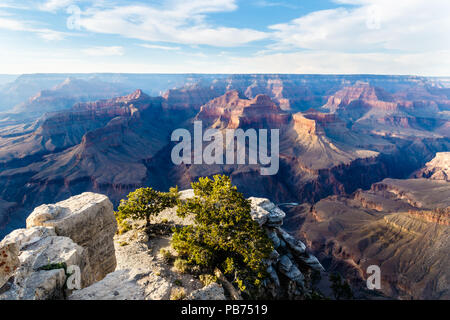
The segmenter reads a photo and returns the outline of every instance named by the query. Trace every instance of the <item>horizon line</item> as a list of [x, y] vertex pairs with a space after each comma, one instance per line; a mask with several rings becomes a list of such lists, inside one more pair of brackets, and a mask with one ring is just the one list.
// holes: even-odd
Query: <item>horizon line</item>
[[444, 75], [428, 75], [406, 74], [361, 73], [282, 73], [284, 72], [276, 73], [218, 73], [210, 72], [212, 73], [196, 72], [179, 72], [181, 73], [171, 72], [166, 73], [164, 72], [52, 72], [48, 73], [42, 72], [33, 72], [31, 73], [0, 73], [0, 76], [16, 76], [39, 75], [92, 75], [96, 74], [109, 75], [225, 75], [223, 76], [232, 75], [283, 75], [316, 76], [384, 76], [407, 77], [414, 77], [437, 78], [450, 78], [450, 75], [442, 76]]

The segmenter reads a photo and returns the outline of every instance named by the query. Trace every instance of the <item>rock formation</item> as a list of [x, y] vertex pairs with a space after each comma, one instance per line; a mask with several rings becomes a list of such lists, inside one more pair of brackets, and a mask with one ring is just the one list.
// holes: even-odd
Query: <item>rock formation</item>
[[65, 273], [68, 266], [78, 266], [81, 271], [81, 275], [88, 273], [90, 269], [89, 260], [86, 250], [67, 237], [57, 236], [53, 228], [43, 227], [34, 227], [27, 229], [17, 229], [6, 237], [0, 244], [1, 251], [15, 246], [15, 250], [9, 250], [9, 254], [20, 261], [12, 267], [10, 263], [10, 272], [2, 275], [3, 280], [1, 284], [0, 295], [0, 300], [35, 300], [64, 299], [67, 293], [67, 289], [65, 285], [69, 274]]
[[250, 197], [252, 218], [264, 229], [274, 245], [274, 250], [271, 255], [270, 259], [267, 263], [267, 271], [270, 276], [270, 280], [266, 282], [265, 286], [270, 292], [273, 298], [286, 298], [291, 299], [304, 296], [305, 292], [305, 277], [304, 272], [311, 272], [311, 270], [321, 273], [325, 270], [315, 256], [308, 252], [305, 244], [291, 235], [281, 228], [286, 214], [274, 204], [267, 199], [261, 198]]
[[113, 208], [112, 204], [106, 196], [92, 193], [84, 193], [80, 195], [72, 197], [64, 201], [59, 202], [54, 205], [44, 205], [40, 206], [33, 211], [27, 219], [27, 228], [31, 228], [37, 226], [54, 227], [56, 235], [70, 238], [76, 243], [86, 249], [88, 256], [91, 269], [86, 273], [84, 286], [100, 280], [107, 274], [115, 270], [116, 266], [113, 238], [117, 228], [117, 223], [113, 213]]
[[215, 128], [226, 128], [231, 129], [252, 127], [250, 128], [279, 128], [284, 125], [286, 125], [290, 118], [289, 114], [281, 110], [279, 106], [274, 103], [271, 98], [265, 95], [258, 95], [253, 99], [246, 99], [241, 97], [238, 91], [234, 90], [228, 92], [224, 95], [212, 100], [206, 104], [202, 106], [196, 118], [204, 121], [206, 126], [211, 126]]
[[390, 297], [405, 299], [449, 299], [450, 274], [447, 267], [450, 262], [448, 252], [450, 237], [450, 184], [446, 181], [423, 179], [386, 179], [373, 185], [370, 190], [359, 190], [350, 195], [328, 197], [312, 205], [304, 205], [295, 207], [289, 211], [285, 227], [299, 237], [303, 239], [330, 272], [338, 271], [352, 281], [357, 297], [364, 298], [371, 297], [364, 280], [368, 277], [366, 270], [369, 265], [378, 265], [381, 270], [381, 292]]
[[89, 193], [85, 193], [54, 205], [44, 205], [39, 207], [28, 217], [26, 229], [17, 229], [4, 238], [0, 244], [0, 251], [3, 255], [0, 259], [0, 299], [27, 300], [64, 299], [70, 294], [66, 282], [71, 275], [70, 268], [77, 267], [80, 272], [80, 286], [86, 287], [101, 279], [116, 268], [116, 261], [113, 240], [117, 227], [111, 203], [106, 196]]
[[417, 92], [425, 92], [421, 94], [408, 94], [409, 88], [406, 92], [400, 91], [395, 94], [391, 94], [379, 87], [373, 86], [368, 83], [358, 82], [355, 85], [343, 88], [330, 97], [327, 103], [321, 108], [337, 115], [351, 124], [354, 130], [375, 130], [381, 132], [392, 133], [398, 131], [408, 132], [408, 135], [422, 133], [425, 131], [432, 135], [445, 133], [448, 122], [448, 116], [441, 114], [439, 105], [444, 106], [444, 110], [449, 103], [447, 96], [434, 96], [423, 88], [416, 88]]
[[353, 86], [342, 89], [329, 98], [327, 103], [324, 107], [332, 112], [336, 112], [345, 108], [353, 108], [357, 107], [366, 109], [375, 108], [381, 109], [385, 111], [395, 111], [397, 107], [397, 104], [393, 102], [392, 96], [381, 88], [371, 86], [367, 83], [361, 82]]
[[434, 180], [444, 180], [450, 182], [450, 152], [439, 152], [432, 160], [426, 163], [425, 167], [420, 170], [412, 175], [415, 177], [422, 178], [426, 178]]
[[187, 298], [189, 300], [226, 300], [225, 293], [224, 295], [224, 290], [220, 285], [216, 283], [212, 283], [202, 288], [192, 292]]

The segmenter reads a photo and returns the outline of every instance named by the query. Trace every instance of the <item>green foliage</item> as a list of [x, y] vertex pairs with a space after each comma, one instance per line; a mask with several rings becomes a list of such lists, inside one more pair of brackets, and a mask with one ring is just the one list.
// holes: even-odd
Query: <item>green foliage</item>
[[218, 281], [217, 277], [215, 275], [207, 274], [203, 274], [199, 276], [199, 278], [200, 282], [205, 286], [207, 286]]
[[183, 273], [187, 273], [190, 269], [190, 268], [189, 264], [187, 260], [181, 258], [177, 258], [174, 262], [174, 266], [177, 271]]
[[[175, 206], [178, 198], [178, 187], [175, 188], [171, 188], [168, 193], [157, 191], [151, 188], [141, 188], [129, 193], [126, 200], [122, 199], [118, 208], [118, 212], [116, 214], [116, 219], [121, 227], [126, 221], [126, 219], [145, 219], [148, 227], [150, 224], [150, 219], [153, 214], [155, 216], [165, 209]], [[126, 224], [123, 227], [127, 228]]]
[[170, 300], [183, 300], [186, 296], [186, 294], [184, 288], [174, 288], [171, 293]]
[[64, 269], [66, 274], [67, 272], [67, 266], [65, 262], [60, 262], [62, 263], [54, 263], [48, 264], [37, 269], [40, 270], [47, 270], [45, 271], [60, 269]]
[[262, 229], [251, 217], [250, 203], [231, 183], [230, 177], [217, 175], [212, 179], [201, 177], [197, 183], [191, 183], [196, 197], [179, 202], [177, 214], [180, 216], [193, 215], [195, 224], [175, 229], [171, 244], [180, 257], [185, 258], [190, 263], [212, 270], [217, 267], [241, 289], [249, 294], [261, 284], [261, 280], [267, 277], [263, 260], [268, 258], [273, 249], [272, 243]]
[[338, 273], [332, 273], [334, 274], [330, 274], [329, 279], [332, 284], [331, 283], [331, 288], [333, 292], [334, 296], [336, 300], [348, 300], [353, 298], [353, 294], [350, 286], [347, 281], [343, 280], [340, 274]]
[[131, 230], [132, 229], [132, 225], [127, 221], [125, 216], [122, 215], [118, 212], [114, 212], [115, 216], [118, 223], [118, 234], [123, 234]]
[[66, 262], [61, 262], [57, 263], [50, 263], [46, 265], [42, 266], [37, 269], [39, 271], [43, 270], [46, 271], [62, 269], [64, 269], [65, 277], [66, 275], [65, 281], [63, 287], [66, 288], [67, 288], [67, 283], [68, 277], [69, 277], [73, 274], [68, 273], [67, 269], [67, 265]]

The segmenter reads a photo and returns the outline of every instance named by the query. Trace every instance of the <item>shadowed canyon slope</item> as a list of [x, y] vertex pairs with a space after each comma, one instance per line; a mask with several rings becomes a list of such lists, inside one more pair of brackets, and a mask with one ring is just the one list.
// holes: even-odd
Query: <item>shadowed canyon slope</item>
[[[408, 299], [449, 299], [450, 275], [448, 271], [450, 238], [450, 185], [447, 180], [433, 179], [409, 179], [401, 180], [388, 178], [372, 185], [371, 189], [365, 191], [359, 190], [348, 196], [332, 196], [321, 200], [313, 205], [304, 205], [292, 208], [287, 221], [287, 228], [312, 246], [327, 270], [335, 270], [345, 274], [362, 293], [365, 286], [363, 280], [367, 278], [366, 270], [369, 265], [378, 265], [381, 270], [382, 292], [387, 296]], [[434, 160], [427, 164], [427, 169], [436, 161]]]

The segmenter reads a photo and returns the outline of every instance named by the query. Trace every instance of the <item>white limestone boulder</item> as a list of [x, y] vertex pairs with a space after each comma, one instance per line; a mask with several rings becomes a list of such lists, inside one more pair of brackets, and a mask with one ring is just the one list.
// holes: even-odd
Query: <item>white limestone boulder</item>
[[285, 217], [285, 213], [269, 200], [265, 198], [250, 197], [249, 199], [251, 202], [251, 214], [253, 219], [261, 226], [265, 225], [269, 227], [281, 226]]
[[57, 235], [71, 238], [73, 241], [87, 250], [90, 263], [90, 269], [89, 274], [84, 285], [89, 285], [104, 278], [109, 273], [114, 271], [116, 267], [116, 262], [113, 239], [114, 235], [117, 230], [117, 223], [114, 215], [113, 206], [107, 196], [90, 192], [86, 192], [55, 204], [47, 205], [43, 205], [36, 208], [26, 220], [27, 228], [38, 226], [53, 227]]
[[73, 242], [70, 238], [53, 235], [53, 230], [41, 227], [35, 227], [28, 229], [19, 229], [8, 235], [0, 244], [0, 246], [7, 245], [11, 245], [16, 247], [18, 251], [16, 256], [19, 260], [19, 264], [11, 276], [6, 284], [3, 284], [0, 300], [33, 300], [64, 299], [67, 292], [65, 285], [68, 275], [66, 272], [68, 266], [77, 266], [81, 271], [81, 275], [86, 272], [89, 262], [86, 250], [82, 247]]

